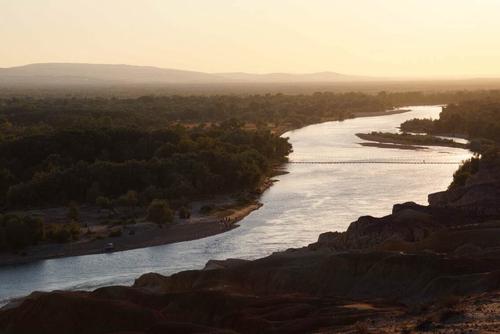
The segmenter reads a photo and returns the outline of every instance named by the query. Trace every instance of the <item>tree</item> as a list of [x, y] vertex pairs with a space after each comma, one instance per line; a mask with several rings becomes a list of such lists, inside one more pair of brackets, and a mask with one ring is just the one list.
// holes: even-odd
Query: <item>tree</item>
[[189, 209], [183, 206], [183, 207], [180, 208], [178, 214], [180, 219], [189, 219], [191, 215], [191, 213]]
[[112, 204], [111, 200], [108, 197], [100, 196], [96, 198], [96, 204], [99, 208], [107, 210], [111, 210], [112, 208]]
[[43, 222], [39, 219], [27, 216], [21, 217], [11, 214], [0, 215], [0, 250], [14, 250], [21, 249], [30, 245], [32, 245], [43, 239], [44, 235], [44, 229]]
[[160, 158], [168, 158], [172, 156], [177, 150], [177, 147], [174, 145], [170, 143], [166, 143], [164, 144], [156, 150], [155, 155], [156, 156]]
[[120, 206], [121, 205], [133, 208], [137, 206], [139, 202], [139, 196], [137, 192], [133, 190], [129, 190], [126, 194], [122, 195], [119, 199]]
[[167, 202], [168, 201], [156, 199], [151, 202], [148, 208], [147, 220], [158, 224], [162, 224], [171, 223], [173, 220], [173, 215], [171, 210]]
[[78, 204], [75, 202], [71, 202], [68, 208], [67, 217], [69, 220], [77, 222], [78, 220], [79, 222], [80, 214]]

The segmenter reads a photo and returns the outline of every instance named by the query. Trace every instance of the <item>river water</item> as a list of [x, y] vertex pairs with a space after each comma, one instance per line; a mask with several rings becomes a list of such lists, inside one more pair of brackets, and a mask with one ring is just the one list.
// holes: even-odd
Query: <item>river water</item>
[[[202, 268], [209, 259], [242, 258], [251, 259], [268, 255], [276, 251], [303, 246], [315, 241], [320, 233], [328, 231], [344, 231], [350, 223], [362, 215], [382, 216], [390, 214], [393, 204], [409, 201], [427, 204], [427, 194], [446, 189], [458, 165], [363, 164], [287, 164], [286, 169], [290, 173], [277, 177], [278, 181], [260, 198], [264, 206], [244, 219], [238, 228], [222, 234], [194, 241], [107, 254], [92, 255], [46, 260], [28, 264], [0, 268], [0, 304], [11, 298], [25, 295], [36, 290], [77, 289], [91, 289], [106, 285], [131, 284], [136, 277], [148, 272], [171, 274], [182, 270]], [[290, 161], [355, 161], [359, 160], [449, 162], [461, 161], [471, 156], [468, 151], [456, 148], [434, 147], [417, 151], [359, 146], [362, 141], [354, 135], [359, 132], [382, 131], [398, 132], [399, 123], [412, 118], [437, 118], [441, 110], [439, 106], [406, 107], [412, 111], [405, 113], [317, 124], [283, 134], [290, 138], [294, 151], [290, 156]]]

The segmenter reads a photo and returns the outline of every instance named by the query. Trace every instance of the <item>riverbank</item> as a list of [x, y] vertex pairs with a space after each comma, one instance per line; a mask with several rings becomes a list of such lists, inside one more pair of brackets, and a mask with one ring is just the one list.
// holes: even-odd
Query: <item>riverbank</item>
[[[194, 219], [175, 223], [170, 226], [164, 226], [146, 222], [142, 222], [121, 228], [121, 235], [116, 237], [85, 238], [79, 241], [61, 244], [50, 243], [30, 247], [17, 254], [7, 253], [0, 254], [0, 266], [23, 264], [35, 261], [56, 258], [105, 253], [105, 247], [112, 242], [114, 246], [113, 252], [156, 246], [198, 239], [225, 232], [238, 227], [237, 223], [253, 211], [261, 207], [261, 202], [253, 201], [248, 204], [240, 206], [229, 206], [222, 211], [199, 219]], [[96, 226], [95, 229], [106, 228], [102, 226]], [[223, 223], [223, 219], [228, 220]]]
[[[228, 231], [237, 227], [237, 223], [249, 214], [263, 205], [255, 199], [249, 203], [244, 205], [230, 205], [213, 214], [198, 218], [176, 222], [171, 225], [159, 225], [148, 222], [141, 222], [121, 228], [121, 235], [114, 237], [84, 238], [79, 241], [60, 244], [50, 243], [30, 247], [17, 254], [7, 253], [0, 254], [0, 266], [15, 265], [48, 259], [106, 253], [105, 247], [112, 242], [114, 246], [113, 252], [123, 251], [193, 240], [207, 237]], [[108, 228], [103, 226], [94, 226], [95, 230]]]
[[[110, 243], [114, 244], [112, 252], [116, 252], [188, 241], [204, 238], [229, 231], [240, 226], [236, 224], [254, 211], [259, 209], [263, 204], [258, 201], [258, 197], [276, 182], [272, 177], [286, 173], [277, 166], [269, 176], [265, 178], [255, 190], [254, 199], [241, 204], [236, 198], [229, 196], [221, 196], [208, 200], [198, 201], [192, 204], [198, 210], [205, 205], [213, 208], [212, 212], [205, 214], [194, 212], [189, 219], [180, 219], [175, 216], [173, 224], [160, 225], [146, 221], [145, 218], [138, 219], [136, 223], [122, 226], [104, 225], [97, 223], [91, 224], [81, 230], [91, 231], [92, 233], [82, 233], [82, 238], [78, 241], [66, 243], [47, 243], [29, 247], [17, 253], [0, 252], [0, 267], [23, 264], [37, 261], [57, 258], [108, 253], [106, 248]], [[92, 213], [86, 212], [86, 216], [95, 219], [97, 208], [91, 208]], [[52, 208], [47, 210], [52, 215], [58, 211], [61, 215], [62, 208]], [[32, 214], [40, 215], [40, 210], [33, 210]], [[51, 216], [53, 220], [65, 218]], [[109, 236], [119, 230], [119, 235]]]

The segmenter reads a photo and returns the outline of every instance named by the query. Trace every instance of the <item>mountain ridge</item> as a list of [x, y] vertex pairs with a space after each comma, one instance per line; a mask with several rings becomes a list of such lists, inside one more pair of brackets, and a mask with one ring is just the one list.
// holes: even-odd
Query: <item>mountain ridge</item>
[[141, 66], [122, 64], [61, 63], [60, 63], [36, 63], [7, 68], [0, 68], [0, 83], [5, 84], [93, 84], [162, 84], [223, 83], [264, 83], [321, 82], [342, 82], [375, 80], [375, 78], [342, 74], [330, 71], [297, 74], [289, 73], [277, 73], [258, 74], [242, 72], [213, 73], [146, 66]]

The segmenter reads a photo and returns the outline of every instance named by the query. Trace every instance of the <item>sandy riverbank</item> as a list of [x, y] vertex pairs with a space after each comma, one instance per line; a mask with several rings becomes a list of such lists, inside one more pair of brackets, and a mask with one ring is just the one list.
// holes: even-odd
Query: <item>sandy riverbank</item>
[[[44, 244], [30, 247], [19, 254], [6, 253], [0, 254], [0, 266], [19, 264], [41, 260], [62, 257], [67, 257], [103, 253], [105, 246], [109, 243], [113, 243], [116, 251], [122, 251], [193, 240], [207, 237], [227, 231], [237, 227], [237, 223], [253, 211], [263, 206], [257, 200], [242, 206], [234, 206], [226, 208], [223, 212], [218, 212], [200, 219], [193, 219], [175, 223], [170, 226], [161, 226], [148, 222], [144, 222], [126, 226], [122, 228], [122, 236], [96, 239], [84, 239], [80, 241], [61, 244]], [[228, 219], [226, 223], [221, 222], [221, 214]], [[133, 235], [128, 233], [134, 231]]]
[[427, 148], [423, 146], [405, 145], [400, 144], [384, 143], [372, 142], [368, 142], [366, 143], [359, 143], [361, 146], [372, 147], [382, 148], [389, 149], [414, 150], [423, 150], [427, 149]]

